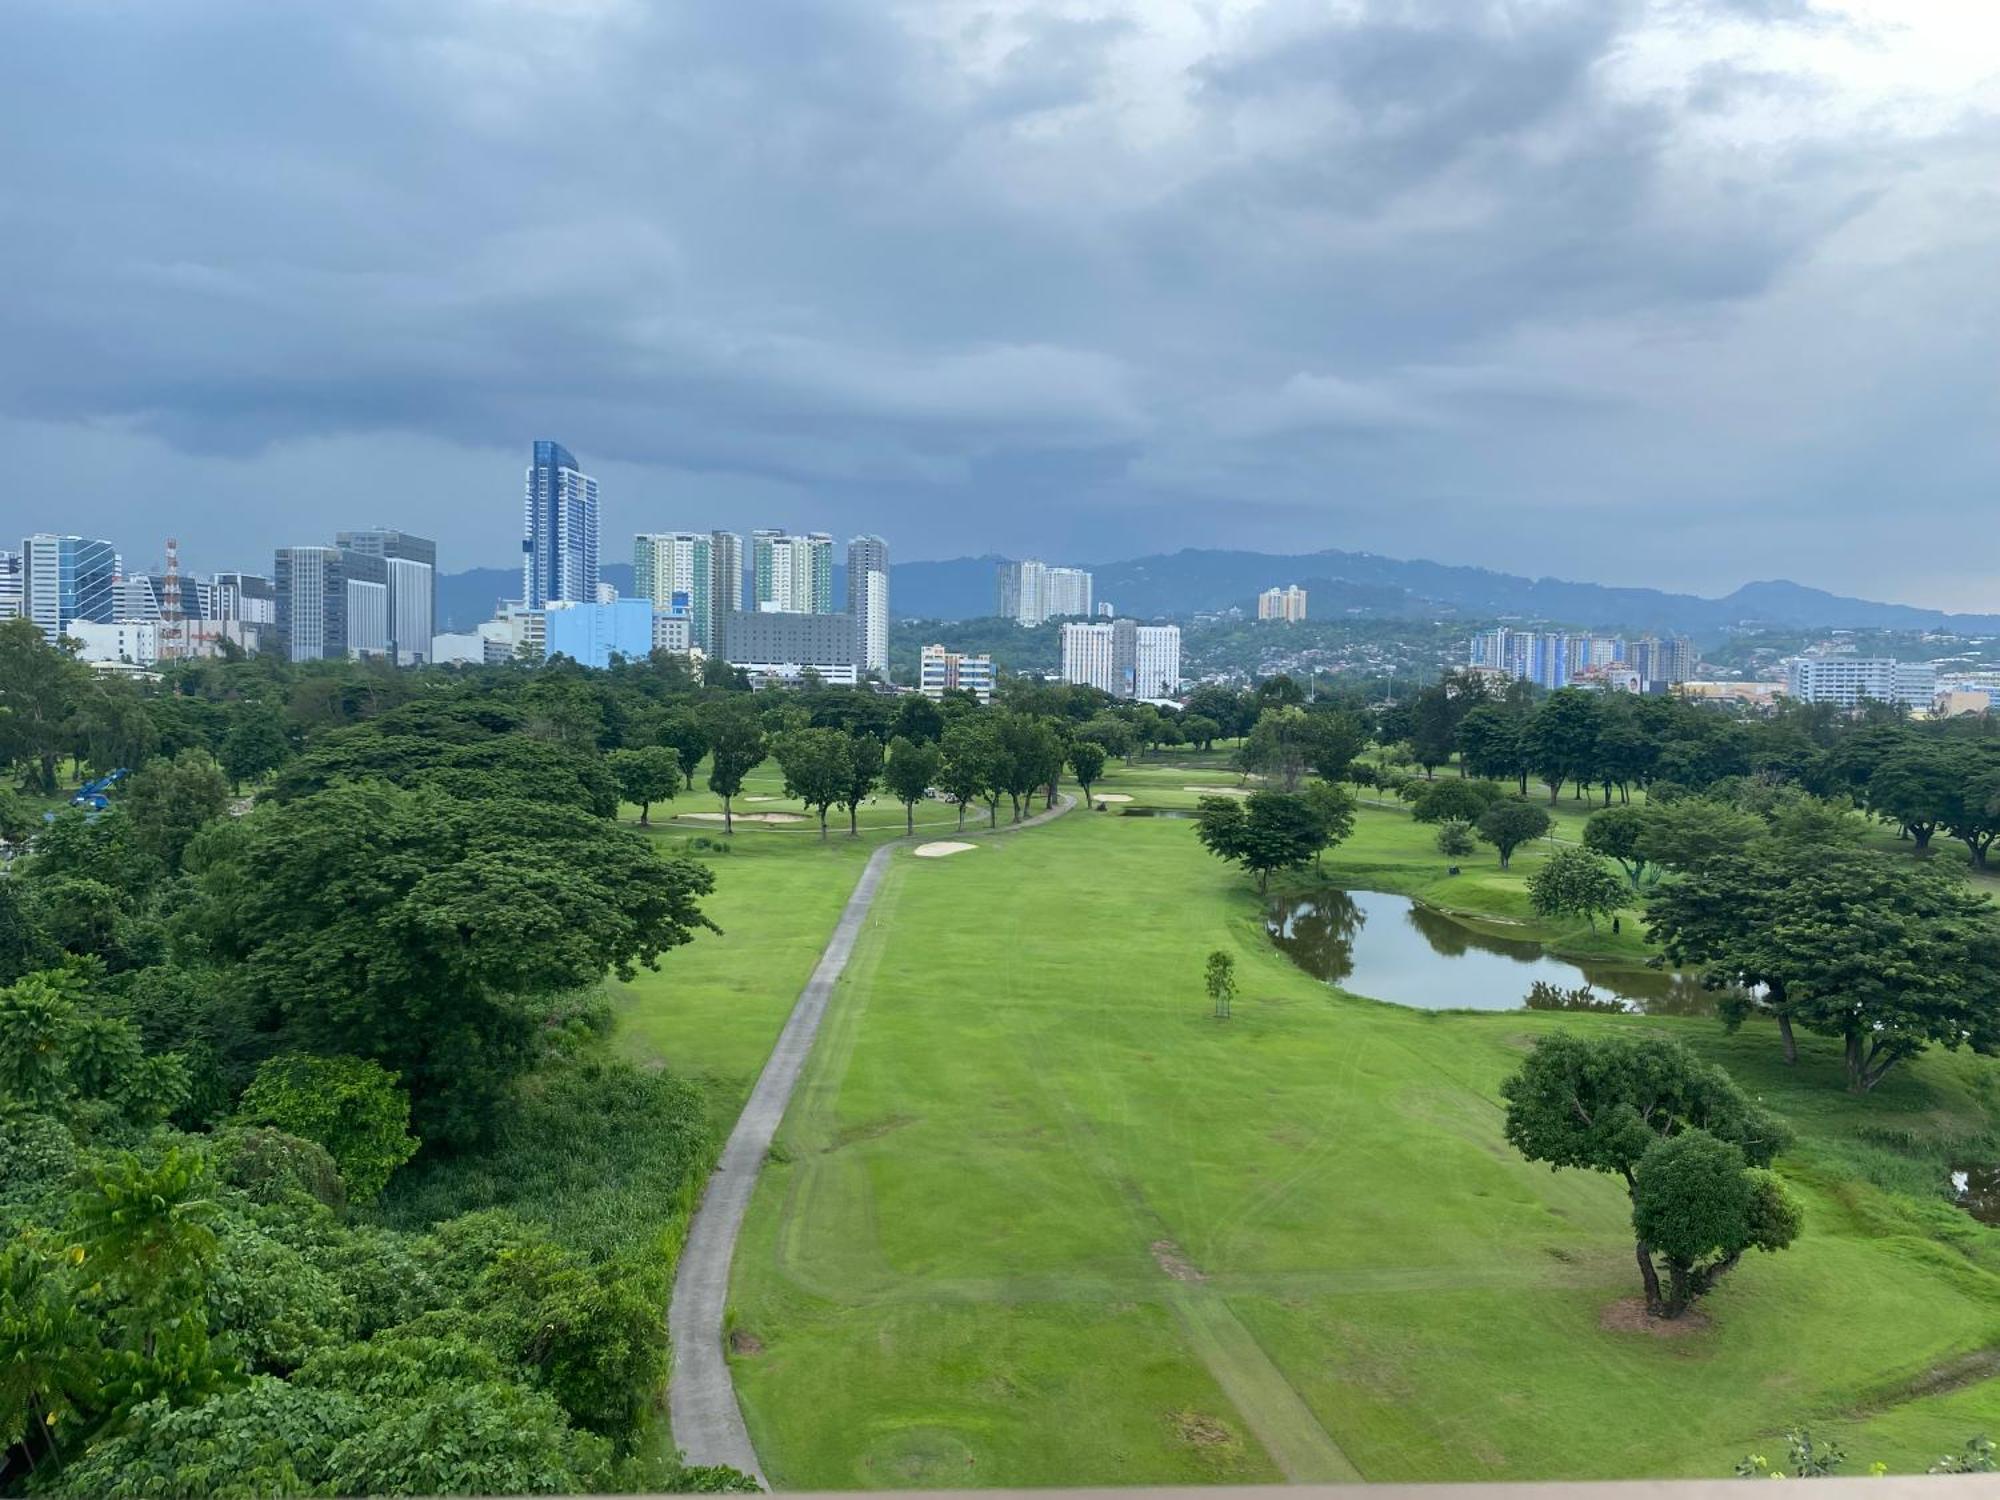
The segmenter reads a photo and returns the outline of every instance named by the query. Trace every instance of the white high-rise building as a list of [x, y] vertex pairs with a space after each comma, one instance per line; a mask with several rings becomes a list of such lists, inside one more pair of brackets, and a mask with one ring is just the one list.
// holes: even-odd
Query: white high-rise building
[[0, 550], [0, 621], [16, 618], [23, 613], [23, 566], [21, 553]]
[[1865, 701], [1929, 708], [1936, 693], [1936, 671], [1934, 665], [1882, 659], [1833, 656], [1796, 658], [1786, 663], [1786, 692], [1803, 703], [1827, 703], [1850, 709]]
[[861, 673], [887, 671], [889, 658], [889, 591], [890, 569], [888, 545], [882, 537], [862, 534], [849, 540], [846, 577], [848, 612], [853, 617], [856, 634], [856, 665]]
[[1051, 567], [1040, 561], [1031, 559], [999, 564], [997, 576], [998, 592], [997, 611], [999, 616], [1029, 627], [1040, 625], [1050, 618], [1090, 616], [1093, 606], [1093, 575], [1086, 570], [1068, 567]]
[[774, 529], [760, 529], [751, 534], [754, 611], [761, 612], [802, 613], [831, 613], [833, 609], [832, 573], [833, 537], [824, 533], [793, 534]]
[[598, 517], [598, 481], [581, 472], [573, 455], [559, 443], [537, 439], [525, 478], [523, 553], [523, 603], [529, 609], [542, 609], [551, 601], [595, 602], [599, 580]]
[[1178, 626], [1143, 626], [1130, 619], [1120, 619], [1105, 623], [1065, 623], [1062, 628], [1062, 674], [1064, 681], [1096, 687], [1117, 697], [1149, 699], [1177, 694], [1181, 680], [1181, 640]]
[[66, 535], [39, 533], [24, 538], [22, 550], [22, 613], [34, 621], [53, 645], [73, 621], [108, 623], [116, 618], [118, 558], [109, 541]]

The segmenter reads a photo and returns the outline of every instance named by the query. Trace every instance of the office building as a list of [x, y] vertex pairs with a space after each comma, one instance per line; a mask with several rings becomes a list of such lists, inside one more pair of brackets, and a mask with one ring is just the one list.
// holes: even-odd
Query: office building
[[1170, 697], [1178, 692], [1181, 680], [1180, 633], [1178, 626], [1142, 626], [1132, 619], [1120, 619], [1107, 623], [1065, 623], [1062, 628], [1062, 674], [1064, 681], [1096, 687], [1117, 697], [1147, 699]]
[[716, 591], [714, 572], [716, 545], [712, 534], [688, 532], [642, 533], [634, 537], [634, 594], [651, 602], [657, 613], [686, 616], [693, 641], [705, 651], [713, 650]]
[[39, 532], [24, 539], [21, 556], [22, 613], [37, 624], [50, 644], [54, 644], [73, 621], [109, 623], [116, 618], [118, 558], [109, 541]]
[[1257, 598], [1257, 618], [1261, 621], [1282, 621], [1286, 623], [1303, 622], [1307, 616], [1307, 591], [1296, 585], [1289, 585], [1282, 588], [1274, 587], [1264, 591]]
[[275, 633], [282, 649], [293, 661], [388, 655], [391, 639], [387, 559], [335, 547], [305, 546], [278, 549], [274, 567]]
[[856, 634], [856, 665], [861, 673], [886, 673], [888, 666], [889, 636], [889, 589], [890, 567], [887, 541], [876, 535], [862, 535], [850, 539], [847, 552], [847, 613], [854, 619]]
[[16, 618], [23, 613], [22, 554], [0, 549], [0, 621]]
[[557, 601], [545, 610], [544, 647], [547, 657], [565, 656], [585, 666], [598, 669], [608, 668], [615, 659], [643, 660], [652, 652], [654, 640], [654, 608], [649, 599], [629, 598], [606, 603]]
[[387, 595], [389, 647], [399, 665], [412, 665], [430, 660], [431, 643], [436, 631], [436, 542], [392, 528], [337, 532], [336, 543], [342, 549], [384, 560]]
[[[142, 572], [126, 575], [116, 586], [115, 620], [158, 621], [165, 617], [168, 588], [166, 574]], [[220, 619], [213, 581], [181, 574], [176, 580], [180, 596], [180, 611], [184, 621]]]
[[1052, 567], [1033, 559], [999, 564], [998, 573], [998, 615], [1024, 626], [1037, 626], [1052, 618], [1083, 618], [1092, 615], [1094, 578], [1087, 570], [1065, 567]]
[[216, 619], [254, 624], [274, 624], [276, 619], [276, 594], [273, 582], [269, 577], [238, 572], [225, 572], [214, 575], [212, 583]]
[[599, 581], [598, 482], [581, 472], [573, 455], [558, 443], [540, 439], [533, 444], [532, 461], [525, 474], [523, 553], [523, 605], [538, 610], [553, 601], [596, 602]]
[[722, 622], [724, 660], [767, 680], [795, 680], [810, 670], [828, 684], [851, 685], [858, 681], [855, 621], [844, 613], [755, 610], [730, 612]]
[[824, 533], [793, 534], [773, 529], [761, 529], [751, 533], [753, 610], [765, 612], [826, 614], [833, 610], [832, 564], [833, 560], [833, 537]]
[[1936, 694], [1936, 670], [1931, 664], [1868, 658], [1833, 656], [1796, 658], [1786, 662], [1786, 692], [1796, 701], [1852, 708], [1866, 701], [1929, 709]]
[[983, 705], [990, 702], [994, 690], [995, 676], [991, 655], [969, 655], [951, 652], [941, 645], [933, 644], [921, 648], [919, 666], [919, 691], [929, 698], [940, 699], [949, 691], [968, 691]]
[[655, 609], [653, 617], [652, 650], [682, 655], [698, 652], [702, 655], [707, 655], [693, 639], [692, 617], [688, 614]]

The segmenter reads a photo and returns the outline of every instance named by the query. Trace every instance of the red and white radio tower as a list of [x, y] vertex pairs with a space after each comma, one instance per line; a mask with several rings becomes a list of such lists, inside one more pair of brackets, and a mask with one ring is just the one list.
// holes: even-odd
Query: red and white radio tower
[[162, 627], [158, 653], [161, 659], [176, 659], [182, 655], [185, 642], [185, 629], [177, 539], [169, 538], [166, 544], [166, 565], [162, 591], [161, 608]]

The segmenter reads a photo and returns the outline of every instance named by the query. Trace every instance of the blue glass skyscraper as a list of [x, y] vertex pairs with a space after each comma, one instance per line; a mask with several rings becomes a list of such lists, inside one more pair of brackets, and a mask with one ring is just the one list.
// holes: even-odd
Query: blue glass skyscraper
[[537, 439], [525, 478], [523, 553], [523, 603], [530, 609], [541, 609], [554, 600], [595, 604], [599, 575], [597, 482], [580, 471], [573, 455], [558, 442]]
[[117, 555], [109, 541], [67, 535], [40, 533], [24, 538], [22, 556], [22, 613], [36, 622], [52, 645], [73, 621], [108, 623], [116, 618], [116, 591]]

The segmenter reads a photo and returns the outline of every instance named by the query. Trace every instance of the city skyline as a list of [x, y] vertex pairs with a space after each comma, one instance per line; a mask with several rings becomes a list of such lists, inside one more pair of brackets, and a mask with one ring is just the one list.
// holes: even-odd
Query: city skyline
[[[1362, 550], [1715, 595], [1764, 576], [1955, 610], [1990, 607], [2000, 540], [1973, 523], [2000, 481], [1990, 418], [2000, 87], [1987, 66], [2000, 25], [1990, 9], [1849, 1], [1306, 7], [1111, 0], [1088, 26], [1037, 0], [1006, 6], [987, 22], [833, 3], [794, 35], [721, 7], [467, 7], [436, 15], [308, 0], [282, 17], [235, 0], [138, 8], [33, 7], [19, 16], [6, 92], [24, 213], [1, 249], [15, 296], [0, 371], [0, 438], [70, 531], [132, 543], [171, 511], [191, 568], [234, 567], [342, 523], [360, 473], [395, 476], [398, 526], [436, 538], [449, 568], [502, 564], [522, 433], [559, 431], [603, 486], [602, 536], [625, 537], [670, 516], [895, 537], [901, 558], [1059, 555], [1087, 562], [1194, 546]], [[536, 108], [510, 108], [503, 59], [564, 57], [535, 80]], [[1878, 545], [1885, 505], [1912, 533], [1965, 538], [1950, 550]], [[259, 84], [255, 97], [205, 87], [218, 54]], [[658, 76], [687, 76], [686, 107], [658, 108]], [[89, 118], [85, 134], [36, 128], [48, 118]]]

